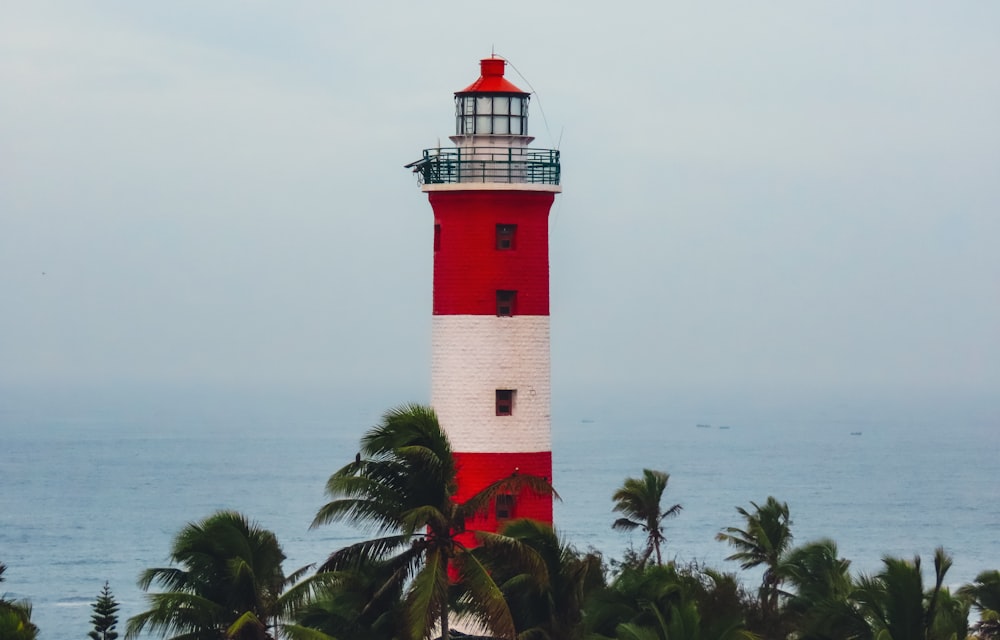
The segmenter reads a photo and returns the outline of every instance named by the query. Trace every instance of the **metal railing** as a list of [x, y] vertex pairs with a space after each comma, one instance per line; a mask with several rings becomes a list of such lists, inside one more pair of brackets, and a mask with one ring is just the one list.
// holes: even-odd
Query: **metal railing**
[[560, 163], [558, 150], [543, 149], [482, 147], [461, 147], [457, 148], [437, 148], [424, 150], [422, 159], [405, 166], [418, 174], [418, 179], [421, 184], [480, 183], [518, 183], [559, 185], [560, 181]]

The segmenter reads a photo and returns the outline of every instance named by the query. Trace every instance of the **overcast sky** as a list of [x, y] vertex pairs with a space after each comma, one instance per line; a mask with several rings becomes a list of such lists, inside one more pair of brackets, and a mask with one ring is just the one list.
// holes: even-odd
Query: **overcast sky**
[[674, 396], [735, 394], [990, 398], [1000, 383], [1000, 2], [643, 2], [173, 2], [7, 0], [0, 28], [0, 389], [245, 389], [346, 396], [380, 390], [399, 401], [427, 399], [429, 392], [432, 212], [405, 165], [454, 132], [452, 94], [478, 78], [478, 60], [494, 51], [511, 61], [510, 79], [533, 94], [530, 128], [537, 147], [562, 149], [564, 181], [550, 220], [555, 406]]

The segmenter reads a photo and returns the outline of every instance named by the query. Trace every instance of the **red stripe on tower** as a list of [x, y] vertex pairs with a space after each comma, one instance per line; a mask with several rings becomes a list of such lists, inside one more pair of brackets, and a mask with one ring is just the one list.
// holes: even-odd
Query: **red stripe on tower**
[[[481, 78], [455, 95], [456, 135], [450, 137], [455, 147], [424, 150], [422, 159], [409, 165], [419, 176], [434, 212], [434, 263], [431, 403], [453, 446], [458, 472], [458, 499], [463, 500], [496, 480], [521, 472], [552, 479], [550, 392], [548, 217], [555, 194], [560, 192], [559, 151], [529, 148], [528, 107], [530, 96], [504, 78], [504, 59], [493, 57], [481, 60]], [[552, 497], [526, 494], [499, 497], [484, 516], [469, 524], [469, 528], [496, 532], [505, 520], [524, 516], [552, 524]]]

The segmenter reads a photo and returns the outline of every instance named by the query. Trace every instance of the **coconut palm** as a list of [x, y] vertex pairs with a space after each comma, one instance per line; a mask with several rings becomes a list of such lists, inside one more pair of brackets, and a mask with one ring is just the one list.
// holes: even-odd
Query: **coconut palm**
[[670, 608], [683, 603], [685, 595], [681, 578], [673, 565], [641, 567], [637, 565], [630, 565], [623, 568], [608, 587], [596, 594], [588, 604], [586, 619], [591, 638], [615, 638], [653, 633], [664, 624]]
[[249, 521], [242, 514], [231, 511], [220, 511], [199, 522], [187, 524], [173, 540], [170, 557], [178, 566], [148, 569], [141, 574], [138, 585], [147, 592], [154, 583], [165, 591], [146, 595], [151, 609], [128, 619], [125, 638], [134, 638], [147, 631], [161, 636], [194, 640], [208, 639], [267, 640], [274, 637], [276, 627], [309, 592], [313, 585], [308, 582], [286, 591], [306, 570], [301, 570], [290, 576], [284, 574], [282, 564], [285, 556], [274, 534]]
[[971, 584], [963, 586], [959, 591], [960, 595], [968, 599], [980, 612], [980, 620], [974, 626], [976, 633], [985, 640], [1000, 640], [1000, 571], [993, 570], [981, 572]]
[[736, 577], [703, 570], [693, 565], [679, 570], [673, 563], [666, 566], [654, 565], [647, 567], [627, 566], [608, 587], [595, 595], [588, 604], [586, 621], [591, 640], [610, 638], [618, 640], [758, 640], [745, 627]]
[[554, 493], [547, 480], [523, 473], [496, 481], [461, 503], [456, 498], [456, 470], [451, 447], [432, 409], [418, 405], [406, 405], [386, 412], [380, 423], [362, 438], [362, 450], [355, 460], [334, 473], [327, 482], [326, 493], [334, 499], [320, 508], [311, 526], [344, 520], [368, 527], [379, 536], [335, 551], [319, 569], [323, 571], [351, 570], [363, 562], [383, 563], [390, 570], [382, 589], [404, 588], [405, 638], [428, 638], [436, 632], [446, 638], [449, 631], [453, 581], [461, 586], [464, 599], [462, 611], [502, 638], [515, 637], [513, 618], [498, 586], [464, 541], [469, 538], [465, 523], [475, 515], [485, 512], [499, 494], [517, 494], [525, 490], [545, 495]]
[[404, 627], [403, 622], [402, 593], [400, 585], [388, 590], [382, 588], [392, 572], [385, 564], [365, 563], [353, 569], [321, 574], [328, 578], [325, 583], [301, 609], [296, 615], [294, 624], [286, 624], [283, 629], [286, 636], [292, 640], [316, 640], [335, 639], [368, 640], [395, 640]]
[[32, 609], [30, 603], [21, 602], [3, 601], [0, 605], [0, 638], [7, 640], [35, 640], [38, 636], [39, 630], [30, 620]]
[[886, 640], [948, 640], [952, 638], [965, 638], [968, 630], [967, 614], [968, 608], [955, 600], [943, 586], [944, 578], [953, 561], [941, 547], [935, 551], [934, 566], [935, 581], [933, 587], [924, 592], [920, 557], [916, 556], [912, 561], [887, 556], [883, 558], [883, 570], [875, 576], [862, 576], [852, 596], [868, 619], [873, 637]]
[[718, 540], [727, 542], [738, 550], [725, 559], [739, 561], [741, 568], [748, 569], [763, 565], [765, 567], [759, 592], [761, 611], [765, 621], [772, 624], [776, 622], [778, 607], [779, 590], [782, 580], [778, 568], [783, 555], [790, 546], [793, 538], [790, 528], [791, 523], [787, 503], [779, 502], [773, 497], [768, 497], [763, 506], [751, 501], [753, 512], [737, 506], [737, 512], [745, 519], [745, 528], [729, 527], [715, 536]]
[[850, 561], [839, 557], [836, 543], [828, 539], [821, 539], [790, 550], [782, 560], [776, 572], [790, 588], [790, 592], [782, 592], [786, 598], [783, 610], [783, 617], [788, 625], [797, 630], [798, 637], [804, 640], [836, 638], [865, 638], [868, 634], [868, 624], [850, 599], [854, 586], [849, 570]]
[[666, 518], [678, 515], [683, 507], [677, 503], [664, 511], [661, 505], [662, 496], [667, 487], [670, 475], [666, 472], [644, 469], [642, 478], [626, 478], [625, 482], [612, 496], [615, 503], [613, 511], [625, 515], [613, 523], [612, 527], [618, 530], [629, 531], [640, 528], [646, 535], [647, 539], [645, 548], [639, 560], [643, 567], [655, 551], [657, 565], [662, 565], [661, 547], [666, 539], [663, 533], [662, 523]]
[[[39, 630], [31, 621], [32, 606], [27, 600], [9, 600], [0, 595], [0, 638], [7, 640], [35, 640], [38, 636]], [[0, 582], [4, 581], [3, 575], [7, 567], [0, 561]]]
[[601, 557], [596, 553], [582, 554], [560, 540], [550, 525], [527, 519], [509, 521], [500, 534], [484, 533], [479, 535], [480, 546], [474, 552], [489, 569], [508, 602], [520, 640], [571, 640], [583, 637], [583, 607], [588, 594], [604, 586]]

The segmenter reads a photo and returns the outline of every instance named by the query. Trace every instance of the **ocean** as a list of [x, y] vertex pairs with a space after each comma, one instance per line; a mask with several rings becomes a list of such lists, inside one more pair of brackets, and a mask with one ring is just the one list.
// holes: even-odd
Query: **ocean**
[[[950, 418], [945, 411], [929, 418], [890, 412], [782, 417], [765, 413], [705, 417], [666, 410], [662, 414], [611, 418], [601, 415], [553, 418], [554, 484], [562, 499], [555, 508], [556, 528], [564, 539], [581, 549], [593, 548], [614, 559], [643, 538], [612, 531], [611, 493], [627, 478], [647, 468], [666, 470], [671, 476], [664, 503], [683, 505], [679, 516], [667, 522], [666, 557], [739, 572], [737, 564], [724, 560], [730, 549], [713, 538], [722, 528], [742, 524], [734, 508], [774, 496], [789, 504], [796, 543], [831, 537], [856, 571], [877, 572], [882, 555], [931, 557], [940, 544], [955, 558], [947, 583], [954, 586], [971, 580], [982, 570], [1000, 568], [1000, 429], [992, 417]], [[328, 553], [365, 535], [344, 524], [309, 530], [310, 521], [323, 500], [325, 478], [354, 457], [360, 436], [384, 407], [354, 409], [331, 421], [310, 420], [282, 426], [272, 424], [242, 425], [220, 416], [180, 423], [157, 416], [130, 419], [3, 416], [0, 430], [0, 560], [9, 566], [0, 590], [10, 597], [30, 599], [43, 640], [86, 637], [93, 602], [106, 580], [121, 605], [120, 622], [145, 608], [136, 580], [143, 568], [166, 565], [171, 540], [181, 527], [221, 509], [237, 509], [276, 533], [287, 554], [286, 571], [323, 560]]]

